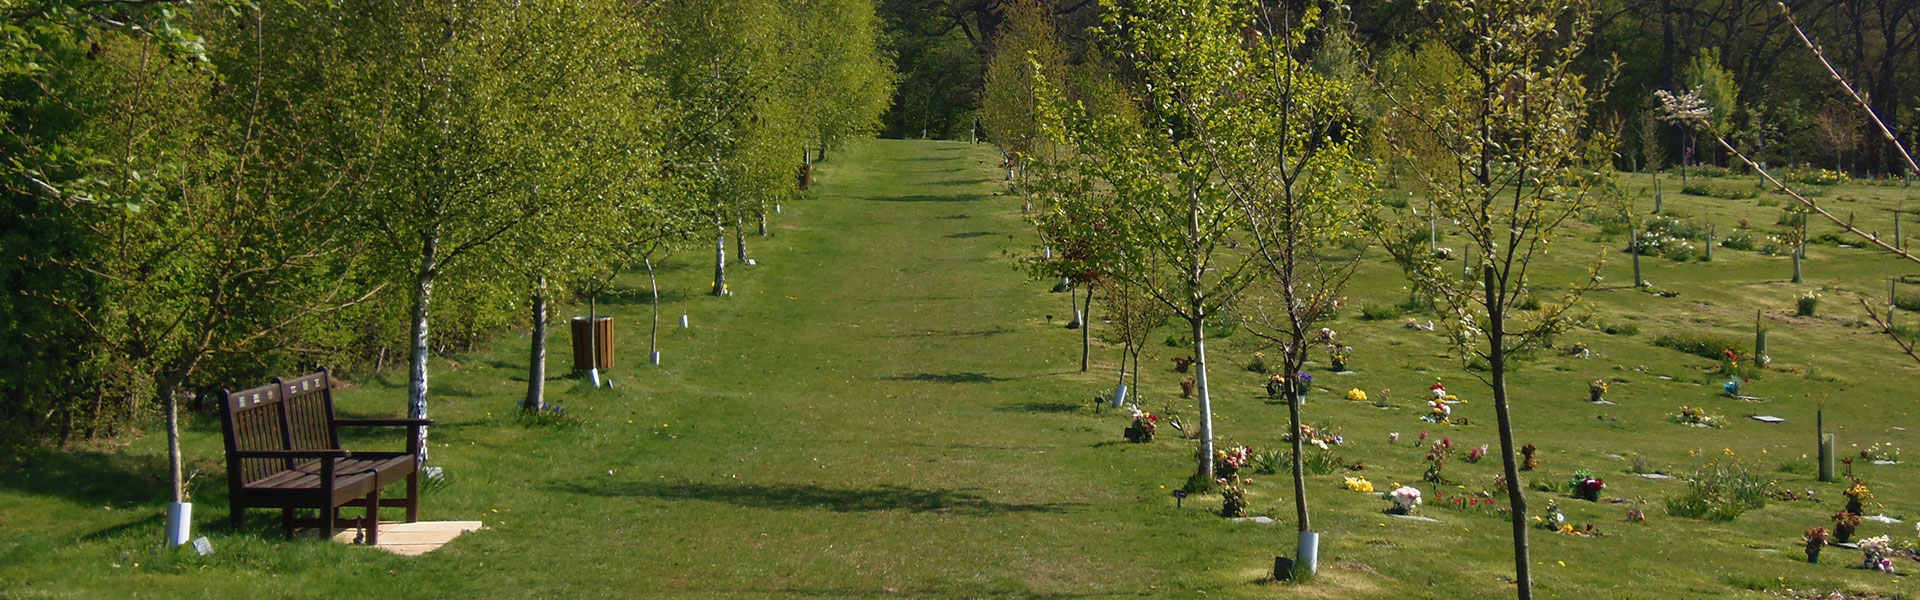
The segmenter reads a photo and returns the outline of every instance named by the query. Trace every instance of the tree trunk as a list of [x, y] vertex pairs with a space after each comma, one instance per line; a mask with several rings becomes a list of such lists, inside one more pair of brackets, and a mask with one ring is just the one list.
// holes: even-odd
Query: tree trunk
[[1633, 276], [1634, 288], [1639, 289], [1646, 286], [1642, 277], [1641, 260], [1640, 262], [1641, 254], [1638, 241], [1638, 236], [1629, 221], [1630, 251], [1632, 258]]
[[747, 260], [745, 241], [742, 216], [736, 215], [735, 231], [736, 251], [736, 261], [744, 264]]
[[659, 294], [654, 270], [649, 256], [642, 258], [649, 277], [649, 281], [652, 298], [652, 319], [649, 337], [650, 351], [650, 356], [657, 356], [658, 352], [657, 342], [659, 307]]
[[[1289, 356], [1286, 361], [1288, 364], [1280, 375], [1288, 381], [1286, 386], [1291, 437], [1292, 463], [1294, 495], [1299, 532], [1310, 532], [1311, 528], [1304, 473], [1303, 442], [1300, 432], [1301, 417], [1300, 412], [1300, 388], [1302, 383], [1293, 373], [1299, 372], [1304, 362], [1304, 356], [1297, 357]], [[1300, 341], [1296, 335], [1296, 345]]]
[[1524, 490], [1519, 478], [1506, 385], [1506, 374], [1504, 350], [1504, 306], [1496, 290], [1494, 270], [1491, 264], [1483, 267], [1486, 301], [1489, 312], [1488, 334], [1490, 343], [1488, 356], [1490, 365], [1492, 391], [1502, 451], [1504, 473], [1510, 501], [1515, 565], [1515, 578], [1520, 600], [1531, 600], [1531, 584], [1527, 512]]
[[1095, 290], [1094, 286], [1089, 286], [1089, 292], [1083, 301], [1083, 309], [1081, 313], [1081, 326], [1083, 347], [1082, 349], [1081, 372], [1089, 371], [1090, 352], [1091, 308], [1091, 303]]
[[[827, 148], [823, 143], [822, 145], [818, 147], [818, 152], [816, 158], [816, 162], [823, 162], [828, 159], [826, 154]], [[923, 131], [923, 139], [926, 137]]]
[[718, 218], [716, 218], [718, 237], [716, 244], [716, 260], [712, 295], [721, 296], [726, 294], [727, 290], [725, 282], [725, 264], [726, 260], [725, 249], [726, 237], [724, 227], [718, 227]]
[[767, 216], [763, 208], [757, 211], [758, 217], [758, 235], [762, 237], [768, 236]]
[[544, 410], [544, 388], [546, 349], [548, 330], [548, 299], [546, 277], [538, 278], [532, 298], [532, 330], [527, 394], [523, 404], [523, 411], [536, 414]]
[[1208, 482], [1215, 478], [1213, 459], [1215, 453], [1212, 416], [1211, 412], [1204, 338], [1204, 314], [1201, 310], [1200, 301], [1196, 298], [1192, 304], [1192, 317], [1188, 319], [1192, 331], [1195, 356], [1196, 383], [1198, 406], [1201, 416], [1201, 435], [1199, 472]]
[[[428, 419], [428, 405], [429, 375], [428, 368], [430, 333], [429, 309], [438, 265], [436, 261], [439, 238], [435, 235], [428, 235], [424, 242], [421, 262], [416, 275], [415, 297], [412, 312], [412, 336], [409, 372], [409, 418]], [[428, 428], [422, 427], [419, 431], [417, 443], [420, 449], [419, 464], [424, 465], [428, 457]]]
[[171, 502], [176, 503], [186, 502], [185, 495], [180, 442], [176, 389], [171, 385], [162, 385], [159, 390], [165, 405], [165, 414], [167, 433], [168, 460], [171, 488]]

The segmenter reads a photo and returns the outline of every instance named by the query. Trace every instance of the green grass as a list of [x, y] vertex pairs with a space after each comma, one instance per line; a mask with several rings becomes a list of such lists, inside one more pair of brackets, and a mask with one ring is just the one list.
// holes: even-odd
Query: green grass
[[[218, 423], [203, 415], [187, 420], [188, 470], [196, 470], [196, 525], [217, 551], [204, 558], [158, 551], [165, 468], [159, 435], [10, 456], [0, 461], [0, 597], [574, 598], [841, 597], [1160, 597], [1509, 598], [1508, 526], [1498, 514], [1427, 506], [1435, 524], [1386, 517], [1386, 500], [1344, 490], [1343, 476], [1415, 485], [1426, 468], [1419, 433], [1452, 440], [1457, 456], [1483, 443], [1499, 449], [1486, 389], [1436, 333], [1403, 328], [1404, 319], [1354, 311], [1329, 325], [1357, 350], [1347, 376], [1316, 365], [1306, 419], [1337, 426], [1347, 441], [1336, 454], [1366, 471], [1310, 470], [1307, 490], [1323, 542], [1321, 576], [1301, 587], [1263, 582], [1275, 556], [1294, 553], [1288, 475], [1255, 474], [1246, 494], [1252, 511], [1281, 520], [1272, 526], [1222, 522], [1217, 493], [1172, 499], [1191, 471], [1192, 445], [1164, 423], [1154, 444], [1124, 443], [1125, 414], [1092, 406], [1111, 385], [1118, 349], [1097, 346], [1092, 373], [1078, 372], [1079, 332], [1064, 329], [1069, 299], [1021, 276], [1012, 259], [1035, 245], [1015, 198], [1000, 191], [991, 148], [956, 143], [880, 141], [841, 154], [822, 166], [815, 194], [775, 218], [772, 237], [748, 239], [757, 266], [729, 268], [730, 300], [703, 295], [711, 258], [696, 249], [664, 263], [665, 319], [688, 313], [694, 328], [662, 330], [663, 367], [645, 365], [645, 303], [630, 292], [599, 304], [616, 317], [620, 363], [609, 391], [557, 376], [548, 389], [578, 422], [537, 426], [512, 416], [525, 376], [525, 335], [435, 362], [433, 455], [451, 484], [425, 498], [424, 519], [483, 519], [488, 527], [423, 558], [398, 558], [367, 549], [279, 537], [266, 510], [237, 530], [226, 527]], [[1583, 468], [1608, 482], [1604, 496], [1648, 504], [1587, 503], [1550, 492], [1528, 492], [1536, 511], [1555, 498], [1572, 523], [1595, 523], [1606, 536], [1585, 539], [1533, 531], [1539, 597], [1758, 597], [1788, 584], [1911, 594], [1907, 581], [1844, 567], [1857, 556], [1835, 548], [1816, 566], [1798, 558], [1799, 536], [1837, 509], [1841, 485], [1815, 483], [1802, 458], [1814, 451], [1813, 410], [1820, 403], [1844, 453], [1881, 441], [1915, 447], [1911, 389], [1920, 371], [1859, 321], [1853, 293], [1885, 293], [1886, 279], [1916, 270], [1866, 249], [1810, 246], [1806, 284], [1790, 284], [1788, 257], [1717, 248], [1712, 263], [1642, 260], [1647, 279], [1676, 298], [1634, 291], [1619, 239], [1596, 241], [1601, 226], [1577, 222], [1529, 280], [1557, 287], [1607, 251], [1606, 286], [1588, 296], [1596, 327], [1561, 334], [1558, 344], [1587, 343], [1592, 359], [1543, 350], [1512, 374], [1517, 442], [1538, 444], [1542, 465], [1525, 478], [1558, 486]], [[1263, 375], [1245, 370], [1259, 340], [1242, 334], [1208, 344], [1219, 433], [1261, 451], [1281, 450], [1286, 408], [1265, 397]], [[1688, 489], [1684, 480], [1650, 481], [1628, 470], [1689, 474], [1709, 457], [1758, 463], [1750, 472], [1827, 502], [1768, 502], [1727, 522], [1674, 517], [1657, 508]], [[1749, 343], [1755, 310], [1767, 315], [1773, 372], [1745, 388], [1766, 404], [1719, 399], [1718, 360], [1653, 345], [1656, 337], [1684, 331]], [[1779, 209], [1739, 200], [1668, 194], [1665, 206], [1727, 236], [1741, 217], [1770, 232]], [[1191, 349], [1150, 343], [1138, 393], [1148, 411], [1193, 418], [1169, 361]], [[1920, 478], [1903, 465], [1855, 467], [1874, 489], [1874, 512], [1920, 518]], [[1349, 287], [1349, 304], [1387, 308], [1411, 297], [1396, 267], [1375, 253]], [[404, 406], [404, 374], [393, 372], [340, 393], [341, 410], [358, 415], [397, 414]], [[1860, 220], [1886, 219], [1905, 188], [1833, 185], [1831, 199]], [[1468, 402], [1454, 409], [1474, 424], [1446, 428], [1421, 422], [1418, 399], [1437, 378]], [[1448, 495], [1491, 487], [1499, 456], [1447, 463]], [[1683, 403], [1730, 417], [1725, 429], [1686, 428], [1665, 419]], [[1834, 300], [1816, 317], [1794, 317], [1794, 297], [1815, 288]], [[1349, 389], [1394, 390], [1390, 408], [1343, 399]], [[1913, 526], [1866, 523], [1856, 535], [1911, 539]], [[1592, 380], [1610, 381], [1609, 407], [1584, 402]], [[1624, 523], [1627, 506], [1644, 507], [1647, 524]], [[1784, 416], [1787, 425], [1757, 423], [1748, 414]], [[570, 357], [554, 354], [548, 372], [563, 373]], [[1728, 177], [1716, 184], [1745, 188], [1751, 179]], [[629, 275], [620, 285], [644, 288], [644, 275]], [[398, 442], [356, 438], [360, 448]], [[1171, 326], [1149, 339], [1183, 336]]]

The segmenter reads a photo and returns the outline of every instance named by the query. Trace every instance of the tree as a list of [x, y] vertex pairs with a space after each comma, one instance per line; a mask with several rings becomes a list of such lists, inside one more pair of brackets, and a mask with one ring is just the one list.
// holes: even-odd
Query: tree
[[1845, 173], [1849, 171], [1845, 166], [1845, 154], [1858, 146], [1861, 140], [1859, 129], [1861, 124], [1852, 111], [1858, 107], [1850, 106], [1842, 100], [1835, 99], [1827, 102], [1813, 118], [1813, 128], [1817, 137], [1826, 147], [1832, 153], [1836, 172]]
[[640, 70], [655, 41], [641, 26], [645, 9], [629, 10], [624, 2], [598, 1], [523, 6], [502, 23], [502, 34], [524, 42], [531, 50], [526, 76], [516, 84], [525, 88], [506, 97], [526, 103], [516, 110], [535, 120], [529, 125], [547, 133], [547, 142], [532, 148], [537, 157], [524, 169], [534, 188], [533, 201], [544, 205], [541, 211], [511, 232], [505, 252], [522, 271], [529, 288], [532, 327], [527, 395], [521, 409], [534, 414], [544, 409], [545, 356], [549, 303], [562, 284], [582, 279], [585, 274], [621, 264], [619, 249], [634, 242], [623, 224], [631, 212], [643, 211], [659, 166], [658, 134], [663, 130], [658, 83]]
[[517, 228], [537, 221], [552, 208], [536, 189], [550, 174], [544, 161], [580, 141], [555, 139], [545, 128], [553, 125], [536, 109], [549, 92], [527, 84], [528, 73], [543, 66], [543, 47], [500, 43], [505, 36], [552, 12], [549, 7], [492, 2], [370, 0], [352, 7], [280, 6], [277, 28], [267, 36], [283, 47], [275, 59], [318, 85], [307, 118], [334, 124], [332, 144], [353, 160], [370, 165], [365, 188], [357, 196], [356, 226], [380, 242], [374, 255], [387, 277], [407, 284], [410, 294], [409, 413], [412, 418], [427, 418], [433, 305], [437, 286], [450, 277], [477, 285], [511, 285], [511, 280], [476, 276], [499, 266], [503, 244]]
[[[1023, 170], [1029, 156], [1043, 140], [1037, 113], [1036, 76], [1048, 77], [1056, 88], [1064, 88], [1064, 78], [1067, 73], [1065, 52], [1048, 9], [1040, 0], [1015, 0], [1006, 8], [1007, 24], [994, 42], [984, 78], [980, 123], [987, 138], [997, 144], [1005, 157], [1010, 179]], [[1030, 199], [1024, 210], [1030, 212], [1032, 208]]]
[[1566, 313], [1598, 279], [1596, 267], [1556, 299], [1522, 315], [1516, 307], [1521, 298], [1545, 293], [1528, 278], [1535, 261], [1551, 249], [1559, 226], [1591, 205], [1590, 191], [1605, 180], [1610, 165], [1584, 162], [1591, 145], [1606, 143], [1587, 128], [1588, 111], [1603, 97], [1608, 81], [1588, 81], [1576, 61], [1586, 48], [1592, 21], [1586, 7], [1538, 0], [1454, 0], [1435, 8], [1436, 30], [1466, 68], [1449, 82], [1451, 105], [1412, 116], [1422, 129], [1392, 135], [1436, 138], [1450, 149], [1451, 164], [1439, 169], [1415, 169], [1443, 218], [1456, 222], [1475, 250], [1468, 280], [1462, 280], [1416, 244], [1405, 243], [1405, 230], [1426, 225], [1397, 211], [1375, 226], [1382, 242], [1399, 260], [1416, 265], [1415, 282], [1445, 301], [1447, 331], [1465, 363], [1469, 357], [1485, 362], [1497, 420], [1511, 514], [1515, 575], [1520, 599], [1532, 598], [1526, 497], [1516, 461], [1508, 380], [1512, 354], [1536, 346], [1567, 325]]
[[1049, 140], [1066, 148], [1060, 160], [1040, 163], [1058, 182], [1049, 185], [1054, 204], [1040, 218], [1102, 224], [1111, 240], [1094, 246], [1103, 253], [1097, 262], [1113, 266], [1102, 271], [1150, 294], [1187, 323], [1192, 335], [1200, 426], [1198, 478], [1212, 482], [1214, 449], [1204, 327], [1247, 283], [1251, 258], [1248, 254], [1220, 252], [1226, 236], [1245, 229], [1247, 220], [1219, 178], [1220, 172], [1210, 153], [1214, 141], [1230, 138], [1232, 121], [1215, 99], [1214, 85], [1232, 75], [1246, 13], [1209, 0], [1178, 0], [1152, 3], [1106, 2], [1102, 25], [1095, 34], [1103, 58], [1112, 61], [1127, 86], [1125, 110], [1085, 100], [1071, 101], [1041, 73], [1036, 74], [1042, 127]]
[[[1223, 71], [1218, 84], [1228, 125], [1217, 129], [1224, 136], [1203, 139], [1230, 196], [1239, 202], [1255, 242], [1259, 280], [1241, 306], [1250, 332], [1279, 347], [1289, 416], [1294, 494], [1298, 531], [1312, 532], [1306, 493], [1300, 386], [1310, 350], [1320, 337], [1320, 324], [1331, 318], [1344, 286], [1358, 265], [1359, 252], [1336, 258], [1340, 244], [1356, 236], [1357, 210], [1366, 195], [1371, 168], [1357, 156], [1359, 140], [1348, 81], [1314, 68], [1301, 57], [1310, 37], [1344, 35], [1339, 30], [1323, 30], [1320, 11], [1312, 8], [1297, 16], [1281, 8], [1278, 14], [1263, 9], [1252, 25], [1252, 41], [1243, 45], [1245, 72]], [[1236, 8], [1250, 12], [1250, 4]]]
[[744, 262], [745, 242], [741, 227], [748, 215], [758, 216], [767, 205], [798, 194], [792, 174], [792, 150], [810, 141], [802, 126], [800, 98], [788, 85], [794, 80], [785, 74], [782, 41], [789, 39], [789, 23], [774, 0], [729, 0], [717, 3], [680, 0], [661, 4], [658, 18], [664, 31], [671, 31], [652, 68], [662, 76], [677, 119], [666, 144], [669, 176], [699, 180], [708, 218], [716, 232], [714, 296], [729, 293], [725, 280], [725, 239], [728, 224], [734, 225], [737, 259]]
[[891, 60], [879, 49], [881, 24], [872, 0], [787, 0], [787, 9], [794, 17], [797, 26], [788, 29], [793, 48], [792, 68], [788, 70], [800, 109], [803, 132], [817, 148], [817, 160], [824, 160], [828, 150], [875, 131], [892, 100], [896, 77]]

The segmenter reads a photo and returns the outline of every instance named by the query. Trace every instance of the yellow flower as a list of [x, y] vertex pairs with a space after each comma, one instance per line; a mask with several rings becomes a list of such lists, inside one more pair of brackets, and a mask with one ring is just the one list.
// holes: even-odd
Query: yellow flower
[[1346, 397], [1351, 401], [1366, 401], [1368, 397], [1364, 391], [1357, 388], [1354, 388], [1349, 391]]
[[1735, 453], [1729, 448], [1722, 448], [1725, 455], [1730, 457], [1735, 456]]
[[[1574, 527], [1570, 524], [1561, 524], [1559, 531], [1562, 533], [1573, 533]], [[1564, 566], [1564, 563], [1561, 564]]]

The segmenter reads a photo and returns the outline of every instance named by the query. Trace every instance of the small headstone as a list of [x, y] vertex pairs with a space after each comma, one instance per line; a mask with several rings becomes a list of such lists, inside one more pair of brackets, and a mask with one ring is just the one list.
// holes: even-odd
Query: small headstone
[[1596, 401], [1592, 402], [1592, 404], [1599, 405], [1616, 405], [1616, 403], [1608, 400], [1603, 399]]
[[191, 546], [196, 553], [201, 556], [206, 556], [212, 554], [213, 550], [210, 541], [207, 537], [202, 536], [192, 541]]
[[1785, 419], [1777, 417], [1764, 415], [1755, 415], [1751, 417], [1754, 420], [1773, 424], [1786, 423]]
[[1658, 376], [1658, 378], [1664, 380], [1671, 381], [1674, 379], [1673, 378], [1669, 376], [1661, 375], [1662, 376]]
[[1672, 479], [1670, 476], [1659, 473], [1644, 473], [1638, 475], [1644, 478], [1652, 480], [1667, 480]]
[[1349, 370], [1345, 371], [1341, 371], [1335, 373], [1338, 375], [1350, 375], [1357, 374], [1357, 372]]
[[1408, 515], [1390, 514], [1390, 516], [1406, 520], [1435, 523], [1439, 523], [1438, 519], [1414, 515]]
[[750, 265], [748, 266], [753, 266], [757, 264], [755, 260], [750, 258], [745, 260], [745, 264]]
[[1897, 461], [1894, 461], [1882, 459], [1877, 459], [1870, 462], [1875, 465], [1891, 465], [1898, 464]]
[[1901, 523], [1901, 520], [1882, 514], [1876, 514], [1878, 515], [1873, 515], [1862, 517], [1863, 520], [1877, 522], [1885, 524], [1896, 524]]
[[1241, 523], [1251, 522], [1257, 524], [1271, 524], [1275, 522], [1272, 518], [1265, 516], [1255, 516], [1253, 517], [1241, 517], [1228, 519], [1232, 522]]

